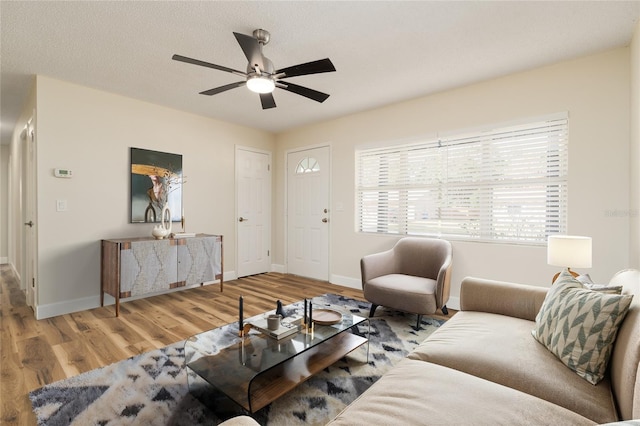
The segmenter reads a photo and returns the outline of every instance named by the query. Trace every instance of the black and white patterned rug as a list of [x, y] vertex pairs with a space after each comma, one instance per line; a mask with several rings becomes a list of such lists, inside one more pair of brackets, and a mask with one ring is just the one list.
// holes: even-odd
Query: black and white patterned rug
[[[64, 380], [43, 387], [29, 394], [39, 425], [214, 425], [223, 421], [188, 392], [187, 377], [184, 367], [184, 341]], [[416, 316], [379, 307], [370, 325], [368, 363], [365, 349], [358, 349], [253, 415], [260, 424], [285, 425], [323, 425], [338, 415], [343, 408], [354, 400], [444, 322], [423, 316], [421, 330], [414, 330]], [[355, 314], [367, 317], [370, 304], [341, 296], [325, 295], [314, 299], [314, 305], [324, 303], [340, 306]], [[358, 334], [367, 335], [369, 328], [366, 323], [359, 327]], [[290, 310], [299, 306], [289, 305], [284, 311]], [[237, 323], [226, 326], [237, 330]]]

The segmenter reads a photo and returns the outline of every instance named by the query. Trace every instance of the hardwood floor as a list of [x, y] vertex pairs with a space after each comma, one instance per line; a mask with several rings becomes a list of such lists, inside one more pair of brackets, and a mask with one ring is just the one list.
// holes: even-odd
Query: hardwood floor
[[361, 291], [295, 276], [275, 273], [263, 274], [226, 282], [222, 294], [218, 284], [122, 303], [119, 317], [115, 318], [115, 306], [109, 306], [36, 321], [31, 308], [26, 305], [25, 297], [7, 264], [0, 267], [0, 351], [1, 355], [0, 374], [0, 425], [32, 425], [36, 423], [27, 393], [44, 385], [131, 357], [187, 338], [193, 334], [217, 327], [237, 320], [238, 296], [243, 295], [245, 315], [251, 316], [274, 308], [277, 298], [286, 304], [309, 297], [327, 293], [342, 294], [349, 297], [363, 299]]
[[[28, 396], [29, 392], [50, 383], [128, 358], [185, 339], [190, 336], [237, 320], [238, 296], [243, 295], [245, 316], [252, 316], [274, 308], [277, 298], [285, 304], [326, 293], [334, 293], [363, 300], [362, 291], [291, 275], [275, 273], [263, 274], [225, 282], [223, 294], [219, 290], [219, 285], [212, 285], [121, 303], [120, 316], [116, 318], [114, 305], [36, 321], [30, 307], [26, 305], [25, 296], [7, 264], [0, 267], [0, 356], [0, 425], [32, 425], [36, 423]], [[447, 318], [441, 314], [434, 317]], [[455, 313], [450, 310], [449, 317]]]

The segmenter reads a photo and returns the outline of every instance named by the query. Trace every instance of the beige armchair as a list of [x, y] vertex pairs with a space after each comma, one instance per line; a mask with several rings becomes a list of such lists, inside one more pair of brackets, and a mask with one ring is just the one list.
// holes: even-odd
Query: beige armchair
[[371, 303], [370, 317], [374, 316], [377, 306], [384, 306], [418, 315], [416, 329], [420, 328], [422, 315], [434, 314], [440, 308], [445, 315], [449, 314], [446, 305], [449, 298], [452, 257], [452, 247], [448, 241], [440, 239], [412, 237], [405, 237], [398, 241], [392, 249], [384, 252], [368, 255], [361, 259], [361, 278], [365, 298]]

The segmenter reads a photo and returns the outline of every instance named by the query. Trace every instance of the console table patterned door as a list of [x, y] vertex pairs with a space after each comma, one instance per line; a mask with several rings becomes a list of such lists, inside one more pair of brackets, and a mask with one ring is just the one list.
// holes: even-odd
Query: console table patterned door
[[189, 238], [159, 240], [148, 238], [102, 240], [101, 261], [101, 307], [104, 303], [104, 294], [106, 293], [116, 298], [116, 316], [119, 316], [119, 303], [121, 298], [125, 298], [161, 292], [176, 288], [218, 280], [223, 291], [223, 257], [222, 236], [199, 234], [197, 236]]
[[178, 262], [177, 281], [183, 285], [190, 285], [212, 281], [218, 278], [221, 274], [222, 245], [219, 236], [204, 236], [200, 238], [185, 238], [177, 240], [179, 243], [177, 249]]
[[157, 291], [177, 287], [177, 251], [175, 245], [175, 240], [161, 240], [157, 241], [133, 241], [127, 244], [122, 244], [120, 252], [120, 297], [138, 296]]

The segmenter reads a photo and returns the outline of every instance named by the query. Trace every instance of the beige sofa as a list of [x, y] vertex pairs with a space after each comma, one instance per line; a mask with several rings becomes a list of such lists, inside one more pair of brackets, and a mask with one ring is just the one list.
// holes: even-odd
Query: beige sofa
[[[640, 303], [638, 273], [625, 275], [625, 292], [637, 294], [618, 332], [606, 377], [596, 385], [591, 384], [569, 369], [531, 335], [536, 316], [545, 298], [546, 288], [472, 278], [464, 278], [461, 289], [461, 310], [389, 372], [380, 379], [332, 421], [330, 425], [388, 425], [392, 424], [423, 425], [588, 425], [640, 418], [640, 376], [638, 370], [640, 359]], [[253, 424], [249, 418], [236, 418], [236, 424]]]

